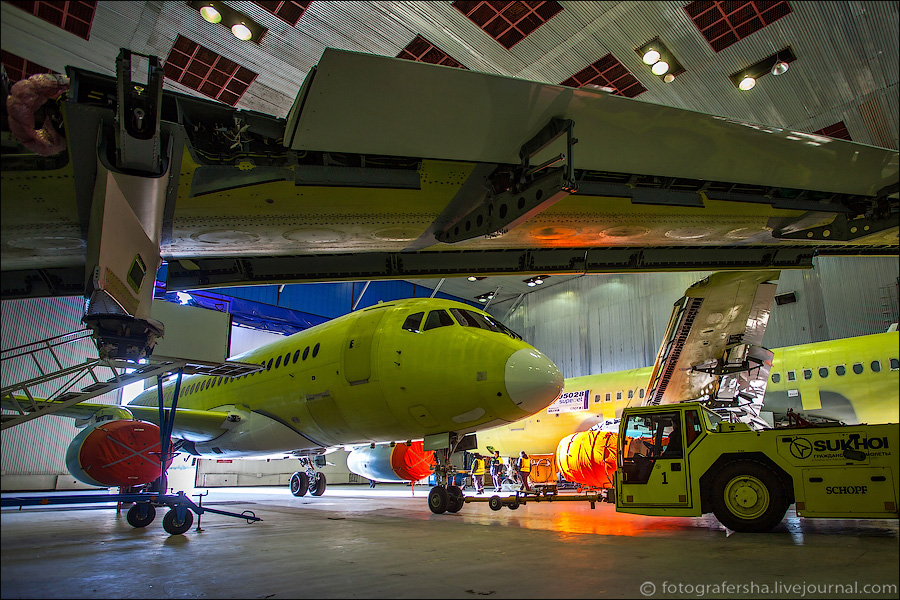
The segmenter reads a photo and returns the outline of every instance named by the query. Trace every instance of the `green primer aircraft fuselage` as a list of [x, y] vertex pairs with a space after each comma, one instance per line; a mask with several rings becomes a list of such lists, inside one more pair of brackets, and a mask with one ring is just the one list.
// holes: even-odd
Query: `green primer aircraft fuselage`
[[[413, 440], [451, 431], [462, 434], [519, 420], [549, 405], [562, 390], [562, 375], [552, 362], [484, 312], [458, 302], [435, 299], [414, 299], [379, 303], [231, 358], [235, 361], [265, 365], [264, 371], [234, 379], [196, 375], [183, 378], [172, 438], [187, 440], [184, 449], [199, 455], [226, 457], [255, 457], [292, 452], [299, 455], [311, 455], [344, 445]], [[158, 423], [156, 388], [143, 392], [126, 407], [138, 418]], [[175, 381], [163, 384], [165, 406], [171, 406]]]
[[[900, 332], [883, 333], [775, 349], [763, 409], [781, 417], [791, 408], [802, 415], [835, 419], [851, 424], [898, 422], [898, 389]], [[524, 450], [530, 454], [552, 454], [563, 437], [620, 417], [624, 407], [642, 405], [652, 367], [570, 378], [565, 379], [563, 396], [572, 393], [587, 393], [588, 409], [556, 413], [553, 405], [520, 421], [478, 433], [479, 451], [486, 453], [488, 445], [505, 456], [513, 456]]]

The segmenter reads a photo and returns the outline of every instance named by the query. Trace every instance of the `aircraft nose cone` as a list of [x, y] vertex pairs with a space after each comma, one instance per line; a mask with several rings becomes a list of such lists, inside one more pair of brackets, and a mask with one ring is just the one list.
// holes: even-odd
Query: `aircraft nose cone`
[[520, 409], [531, 414], [541, 410], [550, 404], [559, 396], [563, 389], [564, 381], [562, 374], [555, 364], [545, 356], [536, 350], [532, 349], [520, 349], [512, 354], [505, 364], [505, 383], [508, 395]]

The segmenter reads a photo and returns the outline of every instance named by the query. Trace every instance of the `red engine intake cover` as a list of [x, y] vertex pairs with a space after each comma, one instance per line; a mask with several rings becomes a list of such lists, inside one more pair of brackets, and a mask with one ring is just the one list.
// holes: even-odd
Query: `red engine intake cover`
[[[75, 478], [87, 484], [105, 487], [141, 485], [156, 480], [160, 474], [160, 429], [154, 424], [142, 421], [124, 420], [112, 420], [83, 431], [71, 443], [67, 451], [66, 461], [68, 469]], [[169, 458], [166, 468], [172, 463]]]

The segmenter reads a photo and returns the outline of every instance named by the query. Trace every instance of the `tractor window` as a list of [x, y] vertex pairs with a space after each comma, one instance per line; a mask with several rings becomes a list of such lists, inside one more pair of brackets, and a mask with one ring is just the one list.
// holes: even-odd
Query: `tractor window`
[[436, 310], [429, 313], [424, 326], [424, 331], [426, 331], [442, 327], [454, 325], [454, 321], [445, 310]]
[[690, 447], [693, 442], [698, 438], [702, 430], [699, 413], [693, 409], [685, 413], [685, 421], [686, 427], [685, 427], [687, 447]]
[[402, 326], [402, 329], [412, 332], [416, 333], [420, 332], [420, 326], [425, 312], [419, 312], [410, 315], [407, 317]]

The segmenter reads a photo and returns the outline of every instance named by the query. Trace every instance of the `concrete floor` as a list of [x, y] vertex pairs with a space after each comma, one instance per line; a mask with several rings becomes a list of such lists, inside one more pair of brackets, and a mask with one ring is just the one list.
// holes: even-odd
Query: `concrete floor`
[[[427, 488], [417, 487], [413, 498], [408, 486], [379, 484], [375, 489], [358, 485], [330, 486], [322, 498], [295, 498], [282, 488], [228, 488], [211, 490], [203, 505], [236, 512], [250, 509], [265, 520], [255, 524], [209, 513], [185, 535], [168, 536], [161, 527], [163, 508], [149, 527], [134, 530], [112, 506], [2, 509], [2, 598], [493, 598], [790, 597], [800, 598], [898, 597], [898, 521], [798, 519], [792, 511], [772, 534], [730, 534], [713, 518], [655, 518], [617, 514], [612, 506], [599, 503], [593, 511], [588, 503], [531, 503], [516, 510], [491, 511], [486, 504], [469, 503], [457, 514], [433, 515], [426, 506]], [[868, 586], [891, 586], [872, 593]]]

